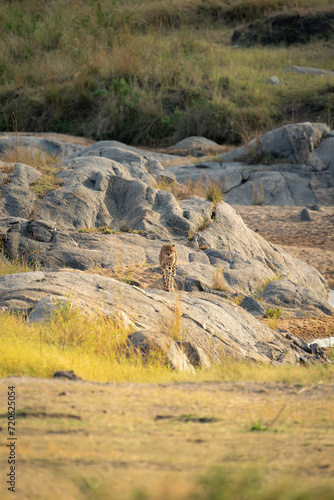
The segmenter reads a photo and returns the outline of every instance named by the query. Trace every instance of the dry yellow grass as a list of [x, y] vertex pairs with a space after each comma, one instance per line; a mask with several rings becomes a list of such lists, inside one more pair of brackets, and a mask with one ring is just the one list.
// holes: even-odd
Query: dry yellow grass
[[164, 180], [160, 180], [156, 183], [155, 188], [169, 192], [170, 192], [174, 195], [176, 199], [180, 200], [189, 198], [191, 196], [196, 196], [205, 197], [206, 188], [204, 183], [201, 179], [197, 181], [192, 181], [190, 178], [189, 181], [183, 184]]
[[[60, 172], [61, 168], [59, 165], [60, 158], [58, 155], [47, 153], [35, 147], [29, 148], [17, 145], [15, 147], [6, 149], [0, 156], [0, 160], [4, 162], [4, 166], [0, 167], [0, 172], [10, 172], [15, 167], [8, 164], [21, 163], [30, 166], [38, 170], [42, 174], [41, 177], [31, 184], [30, 189], [40, 198], [44, 197], [47, 193], [64, 185], [64, 182], [55, 175]], [[8, 182], [11, 180], [8, 177]]]
[[12, 259], [10, 260], [5, 258], [4, 254], [0, 246], [0, 276], [2, 276], [10, 274], [14, 274], [24, 272], [31, 272], [37, 270], [36, 265], [29, 263], [23, 259]]
[[227, 284], [224, 277], [224, 273], [223, 266], [221, 265], [217, 265], [214, 267], [213, 276], [213, 288], [214, 290], [225, 291], [229, 291]]
[[[14, 148], [9, 147], [2, 153], [0, 157], [1, 161], [8, 163], [20, 163], [28, 165], [42, 172], [48, 173], [52, 169], [58, 164], [60, 160], [59, 156], [55, 154], [51, 154], [41, 150], [36, 147], [29, 147], [20, 146], [18, 143]], [[18, 140], [19, 143], [19, 137]]]
[[[277, 319], [276, 323], [277, 327], [284, 329], [299, 337], [309, 340], [317, 338], [325, 338], [334, 336], [334, 317], [323, 315], [318, 317], [314, 317], [310, 316], [302, 318], [295, 318], [281, 317]], [[270, 326], [270, 319], [264, 317], [262, 321]]]
[[[0, 377], [15, 375], [25, 375], [43, 377], [49, 377], [56, 371], [62, 369], [74, 370], [83, 379], [97, 381], [137, 381], [135, 382], [198, 380], [251, 380], [259, 382], [279, 381], [289, 383], [334, 382], [334, 367], [319, 365], [307, 369], [295, 366], [263, 366], [245, 362], [236, 363], [231, 360], [223, 360], [222, 364], [207, 371], [198, 371], [193, 375], [174, 372], [165, 366], [163, 357], [154, 356], [147, 365], [135, 352], [129, 357], [126, 345], [126, 339], [133, 329], [125, 326], [116, 304], [114, 319], [105, 318], [100, 315], [89, 317], [80, 312], [67, 307], [60, 307], [55, 317], [46, 323], [30, 324], [24, 319], [8, 313], [0, 313], [0, 347], [3, 354], [0, 369]], [[181, 341], [184, 333], [180, 329], [180, 318], [182, 314], [181, 292], [175, 292], [175, 306], [173, 315], [166, 311], [166, 320], [159, 325], [153, 325], [157, 330]]]

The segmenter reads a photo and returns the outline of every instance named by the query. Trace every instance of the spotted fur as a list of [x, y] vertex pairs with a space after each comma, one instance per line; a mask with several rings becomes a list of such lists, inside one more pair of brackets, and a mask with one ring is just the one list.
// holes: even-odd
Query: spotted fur
[[163, 280], [163, 289], [167, 291], [173, 290], [173, 277], [175, 276], [177, 269], [177, 251], [175, 245], [163, 245], [160, 252], [159, 257], [162, 272]]

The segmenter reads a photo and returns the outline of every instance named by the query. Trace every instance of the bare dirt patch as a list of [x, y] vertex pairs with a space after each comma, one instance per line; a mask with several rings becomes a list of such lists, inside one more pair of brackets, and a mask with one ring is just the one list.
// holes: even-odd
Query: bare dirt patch
[[[324, 315], [320, 317], [292, 318], [294, 319], [286, 318], [279, 318], [277, 321], [277, 327], [286, 330], [294, 335], [300, 337], [309, 342], [314, 339], [323, 338], [334, 336], [334, 317]], [[270, 320], [264, 318], [262, 321], [270, 327]]]
[[281, 246], [288, 252], [318, 269], [320, 273], [324, 275], [328, 282], [330, 288], [334, 288], [334, 207], [322, 208], [318, 211], [309, 211], [312, 221], [308, 222], [300, 220], [301, 207], [250, 206], [238, 205], [234, 207], [241, 216], [248, 227], [257, 232], [268, 241]]
[[[234, 206], [248, 227], [257, 232], [267, 240], [282, 247], [286, 251], [316, 268], [327, 279], [330, 288], [334, 288], [334, 208], [322, 208], [318, 211], [309, 211], [312, 221], [307, 222], [300, 219], [301, 207], [248, 206]], [[334, 335], [334, 318], [326, 315], [319, 317], [293, 318], [278, 318], [276, 327], [284, 329], [308, 341], [317, 338], [325, 338]], [[271, 322], [267, 319], [262, 320], [266, 323]]]

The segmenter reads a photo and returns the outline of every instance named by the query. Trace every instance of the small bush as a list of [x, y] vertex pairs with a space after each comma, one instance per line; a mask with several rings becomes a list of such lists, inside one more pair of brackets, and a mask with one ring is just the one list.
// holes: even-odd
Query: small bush
[[274, 308], [276, 309], [266, 309], [265, 313], [265, 317], [268, 318], [278, 318], [282, 316], [283, 312], [283, 311], [278, 308]]

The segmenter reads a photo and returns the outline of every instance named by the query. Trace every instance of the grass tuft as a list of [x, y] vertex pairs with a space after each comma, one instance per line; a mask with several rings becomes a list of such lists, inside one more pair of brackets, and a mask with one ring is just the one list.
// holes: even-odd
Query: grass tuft
[[205, 185], [201, 179], [195, 182], [190, 179], [187, 183], [183, 183], [171, 182], [168, 180], [162, 179], [157, 182], [156, 188], [162, 190], [172, 193], [177, 200], [181, 200], [186, 199], [192, 196], [196, 196], [205, 197]]
[[213, 280], [213, 288], [214, 290], [223, 291], [229, 291], [228, 288], [226, 281], [225, 282], [223, 267], [222, 265], [220, 266], [217, 264], [214, 269]]
[[222, 190], [223, 182], [219, 182], [219, 181], [215, 179], [209, 180], [211, 179], [207, 179], [207, 184], [205, 188], [205, 195], [206, 199], [212, 202], [214, 206], [214, 210], [216, 208], [217, 204], [223, 201], [223, 197]]
[[252, 432], [255, 431], [267, 431], [268, 429], [268, 427], [263, 425], [258, 421], [254, 423], [249, 430]]
[[38, 270], [38, 267], [34, 264], [29, 263], [25, 260], [21, 258], [11, 259], [7, 259], [4, 254], [4, 253], [0, 248], [0, 276], [1, 276], [26, 272], [32, 272]]

